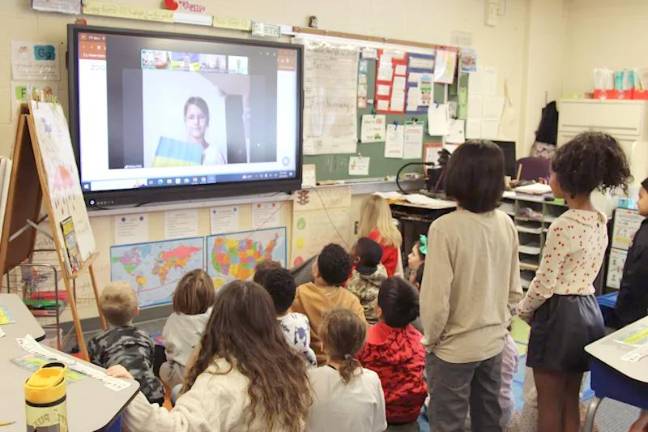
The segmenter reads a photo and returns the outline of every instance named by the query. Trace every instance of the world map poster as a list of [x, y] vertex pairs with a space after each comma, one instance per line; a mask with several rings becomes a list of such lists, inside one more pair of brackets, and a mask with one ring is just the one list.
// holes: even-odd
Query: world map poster
[[264, 260], [273, 260], [281, 263], [285, 268], [287, 257], [286, 234], [286, 227], [280, 227], [233, 233], [218, 234], [207, 237], [207, 272], [213, 278], [215, 286], [219, 287], [235, 279], [244, 280], [251, 278], [254, 273], [254, 269], [257, 263]]
[[171, 303], [173, 293], [178, 282], [184, 274], [192, 270], [204, 268], [204, 238], [200, 237], [115, 246], [111, 247], [111, 281], [128, 281], [136, 291], [139, 302], [139, 306], [143, 308], [163, 304]]

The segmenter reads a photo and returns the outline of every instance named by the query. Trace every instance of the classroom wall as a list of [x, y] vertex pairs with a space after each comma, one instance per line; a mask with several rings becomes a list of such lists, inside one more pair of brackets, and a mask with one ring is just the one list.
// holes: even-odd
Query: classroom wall
[[565, 57], [563, 69], [563, 94], [571, 96], [581, 96], [585, 92], [591, 91], [593, 86], [592, 70], [596, 67], [605, 67], [616, 69], [648, 66], [648, 46], [644, 33], [648, 25], [648, 2], [640, 0], [570, 0], [565, 3], [568, 23], [564, 49], [569, 55]]
[[[305, 25], [308, 16], [315, 15], [319, 18], [319, 28], [427, 42], [452, 44], [454, 32], [461, 32], [471, 40], [479, 55], [478, 64], [496, 67], [498, 74], [498, 92], [503, 93], [505, 84], [508, 88], [514, 112], [513, 120], [500, 138], [518, 141], [518, 154], [525, 154], [531, 144], [528, 131], [535, 129], [539, 115], [539, 101], [544, 99], [544, 88], [550, 88], [552, 93], [555, 84], [553, 75], [545, 77], [537, 68], [536, 57], [544, 54], [549, 46], [555, 46], [555, 39], [547, 40], [542, 21], [548, 17], [554, 17], [562, 6], [557, 0], [506, 0], [504, 10], [495, 27], [489, 27], [484, 24], [485, 0], [409, 0], [402, 2], [383, 0], [334, 0], [314, 2], [299, 0], [258, 0], [234, 1], [204, 0], [210, 14], [247, 18], [279, 24]], [[9, 156], [15, 135], [15, 123], [11, 119], [9, 90], [10, 86], [10, 40], [55, 41], [61, 44], [61, 53], [65, 51], [66, 30], [65, 25], [74, 21], [76, 17], [31, 11], [29, 0], [1, 0], [0, 5], [0, 57], [5, 60], [0, 63], [0, 154]], [[246, 37], [241, 33], [235, 33], [200, 27], [92, 17], [87, 17], [89, 24], [168, 31]], [[100, 257], [95, 266], [100, 285], [109, 281], [109, 248], [113, 241], [114, 221], [112, 216], [93, 216], [91, 220], [97, 240]], [[164, 212], [149, 213], [151, 241], [163, 239]], [[281, 218], [290, 233], [292, 209], [289, 203], [281, 209]], [[209, 224], [207, 209], [201, 209], [199, 221], [201, 234], [208, 234]], [[357, 220], [364, 195], [355, 195], [352, 202], [352, 220]], [[149, 7], [158, 7], [161, 0], [114, 0], [119, 3], [130, 2]], [[67, 107], [66, 73], [63, 72], [59, 88], [61, 102]], [[81, 317], [91, 317], [96, 313], [92, 304], [86, 301], [80, 305]], [[242, 229], [251, 228], [249, 205], [243, 205]], [[81, 293], [87, 293], [87, 281], [80, 280]], [[527, 83], [540, 86], [529, 91]], [[535, 11], [540, 11], [543, 15], [535, 16]]]

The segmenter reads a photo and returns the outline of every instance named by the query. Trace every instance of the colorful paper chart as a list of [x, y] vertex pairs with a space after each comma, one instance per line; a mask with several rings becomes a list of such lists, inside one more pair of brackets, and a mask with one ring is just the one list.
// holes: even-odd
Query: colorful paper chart
[[376, 82], [374, 102], [375, 112], [387, 114], [400, 114], [405, 113], [407, 86], [407, 78], [408, 54], [404, 52], [379, 49], [376, 76]]
[[4, 306], [0, 305], [0, 325], [8, 324], [14, 322], [9, 312]]

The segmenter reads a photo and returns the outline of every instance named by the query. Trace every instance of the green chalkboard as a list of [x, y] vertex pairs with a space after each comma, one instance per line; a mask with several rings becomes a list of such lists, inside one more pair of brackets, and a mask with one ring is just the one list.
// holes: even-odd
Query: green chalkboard
[[[358, 135], [357, 156], [370, 157], [369, 176], [350, 176], [348, 172], [349, 159], [353, 154], [341, 154], [304, 156], [304, 164], [316, 164], [317, 181], [344, 180], [360, 180], [364, 178], [382, 178], [394, 176], [405, 163], [416, 161], [422, 159], [397, 159], [384, 157], [384, 143], [359, 143], [362, 115], [375, 113], [372, 104], [365, 108], [357, 108], [357, 115]], [[397, 123], [402, 124], [414, 120], [425, 125], [424, 143], [428, 141], [441, 141], [441, 137], [432, 137], [427, 134], [427, 114], [398, 114], [396, 115], [386, 115], [387, 123]], [[369, 62], [367, 71], [368, 99], [373, 101], [375, 90], [376, 68], [376, 60], [366, 60]], [[434, 101], [440, 103], [444, 101], [445, 85], [441, 84], [434, 84]], [[408, 167], [407, 172], [422, 172], [422, 167]]]

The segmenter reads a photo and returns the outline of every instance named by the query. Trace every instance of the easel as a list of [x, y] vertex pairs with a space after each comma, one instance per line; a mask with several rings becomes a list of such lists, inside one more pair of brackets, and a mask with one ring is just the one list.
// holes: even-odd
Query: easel
[[[67, 301], [70, 308], [79, 349], [84, 358], [89, 359], [74, 294], [74, 281], [83, 271], [88, 270], [102, 328], [107, 328], [105, 319], [99, 307], [97, 285], [93, 264], [97, 256], [96, 252], [89, 256], [76, 271], [72, 271], [69, 266], [66, 246], [59, 235], [53, 235], [61, 230], [60, 223], [54, 210], [47, 171], [39, 143], [34, 116], [25, 104], [21, 108], [12, 160], [13, 164], [6, 208], [5, 222], [0, 240], [0, 271], [5, 274], [31, 257], [34, 250], [37, 230], [53, 239], [61, 271], [61, 275], [67, 292]], [[49, 223], [50, 233], [45, 232], [37, 225], [46, 219]], [[40, 217], [41, 204], [45, 206], [46, 216]], [[80, 184], [77, 192], [81, 193]]]

